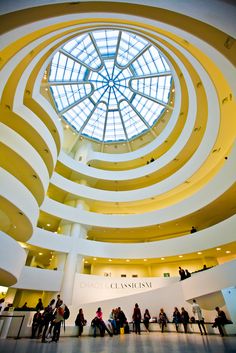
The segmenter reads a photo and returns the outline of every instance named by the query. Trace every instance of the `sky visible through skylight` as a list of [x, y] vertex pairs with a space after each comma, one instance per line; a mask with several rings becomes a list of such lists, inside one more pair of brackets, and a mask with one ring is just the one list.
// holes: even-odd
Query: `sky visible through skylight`
[[168, 106], [172, 76], [170, 68], [163, 54], [152, 44], [144, 38], [133, 33], [114, 29], [103, 29], [80, 35], [66, 43], [53, 57], [50, 68], [49, 80], [50, 90], [56, 105], [59, 115], [67, 121], [81, 136], [85, 136], [101, 142], [111, 142], [128, 141], [152, 128]]

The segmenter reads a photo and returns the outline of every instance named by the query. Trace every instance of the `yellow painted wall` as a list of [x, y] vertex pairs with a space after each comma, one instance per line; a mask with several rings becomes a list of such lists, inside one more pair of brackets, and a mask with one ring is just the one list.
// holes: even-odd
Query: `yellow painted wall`
[[197, 271], [203, 268], [204, 263], [209, 267], [214, 266], [218, 264], [217, 259], [208, 257], [209, 258], [203, 258], [191, 260], [182, 260], [178, 262], [168, 262], [164, 261], [160, 264], [148, 264], [148, 261], [145, 265], [125, 264], [93, 264], [91, 267], [91, 275], [97, 275], [104, 276], [105, 273], [112, 277], [121, 277], [121, 274], [126, 274], [126, 277], [132, 277], [132, 275], [136, 274], [140, 277], [163, 277], [165, 273], [170, 273], [170, 276], [179, 276], [179, 267], [180, 265], [183, 269], [187, 269], [191, 272]]
[[24, 290], [17, 290], [16, 296], [15, 296], [13, 304], [14, 307], [19, 307], [23, 306], [25, 302], [27, 302], [27, 306], [32, 308], [36, 306], [39, 298], [42, 298], [42, 301], [44, 306], [48, 305], [51, 299], [56, 298], [56, 294], [51, 292], [36, 291]]

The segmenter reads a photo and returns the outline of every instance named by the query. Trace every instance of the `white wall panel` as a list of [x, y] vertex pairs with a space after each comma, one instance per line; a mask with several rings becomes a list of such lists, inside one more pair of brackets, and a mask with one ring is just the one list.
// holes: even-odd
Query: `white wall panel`
[[15, 285], [14, 284], [13, 288], [27, 289], [41, 291], [45, 291], [43, 290], [50, 291], [60, 291], [63, 273], [62, 271], [57, 271], [25, 266], [22, 271], [19, 279]]
[[6, 234], [0, 231], [0, 285], [6, 286], [10, 286], [16, 283], [25, 264], [26, 256], [26, 252], [16, 241]]

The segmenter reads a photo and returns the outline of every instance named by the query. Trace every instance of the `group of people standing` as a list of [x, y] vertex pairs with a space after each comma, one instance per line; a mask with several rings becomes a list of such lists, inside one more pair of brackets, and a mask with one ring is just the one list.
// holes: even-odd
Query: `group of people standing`
[[[41, 298], [38, 301], [36, 308], [36, 313], [34, 314], [32, 326], [32, 333], [31, 338], [41, 338], [41, 342], [44, 343], [50, 342], [45, 338], [51, 338], [51, 342], [58, 342], [60, 335], [61, 325], [64, 319], [65, 306], [62, 301], [59, 294], [57, 296], [57, 300], [52, 299], [48, 305], [44, 308]], [[43, 310], [43, 313], [40, 312]]]
[[180, 267], [179, 266], [179, 271], [180, 279], [181, 281], [186, 279], [187, 278], [191, 277], [191, 274], [187, 269], [185, 270]]
[[[194, 298], [192, 305], [192, 313], [193, 315], [190, 320], [189, 314], [183, 306], [180, 311], [177, 307], [174, 307], [173, 316], [172, 321], [169, 321], [167, 316], [163, 308], [161, 308], [157, 321], [160, 325], [162, 333], [169, 322], [173, 322], [175, 324], [176, 332], [179, 332], [179, 327], [182, 323], [185, 333], [188, 333], [188, 323], [197, 323], [201, 334], [207, 335], [207, 333], [201, 308]], [[96, 329], [98, 328], [101, 336], [104, 336], [105, 330], [111, 337], [115, 334], [119, 334], [123, 328], [127, 328], [123, 333], [129, 333], [129, 327], [127, 319], [120, 307], [112, 310], [108, 320], [111, 326], [110, 328], [104, 323], [101, 307], [97, 309], [96, 315], [91, 324], [93, 328], [93, 336], [96, 337]], [[142, 318], [141, 311], [137, 302], [134, 307], [132, 316], [133, 326], [133, 331], [137, 334], [141, 335], [141, 323], [142, 321], [147, 332], [149, 332], [149, 323], [151, 319], [151, 316], [148, 309], [146, 309]], [[217, 316], [212, 327], [217, 327], [222, 337], [224, 334], [222, 326], [227, 323], [229, 323], [223, 311], [216, 306]], [[87, 322], [84, 318], [82, 309], [80, 309], [76, 319], [75, 323], [79, 328], [79, 335], [80, 337], [83, 331], [83, 327]]]

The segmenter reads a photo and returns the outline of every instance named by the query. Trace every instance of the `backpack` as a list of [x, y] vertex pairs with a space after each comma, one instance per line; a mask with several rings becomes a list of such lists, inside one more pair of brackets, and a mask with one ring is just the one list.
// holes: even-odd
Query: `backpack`
[[69, 317], [70, 316], [70, 312], [69, 308], [65, 305], [64, 313], [63, 316], [64, 320], [67, 320]]

